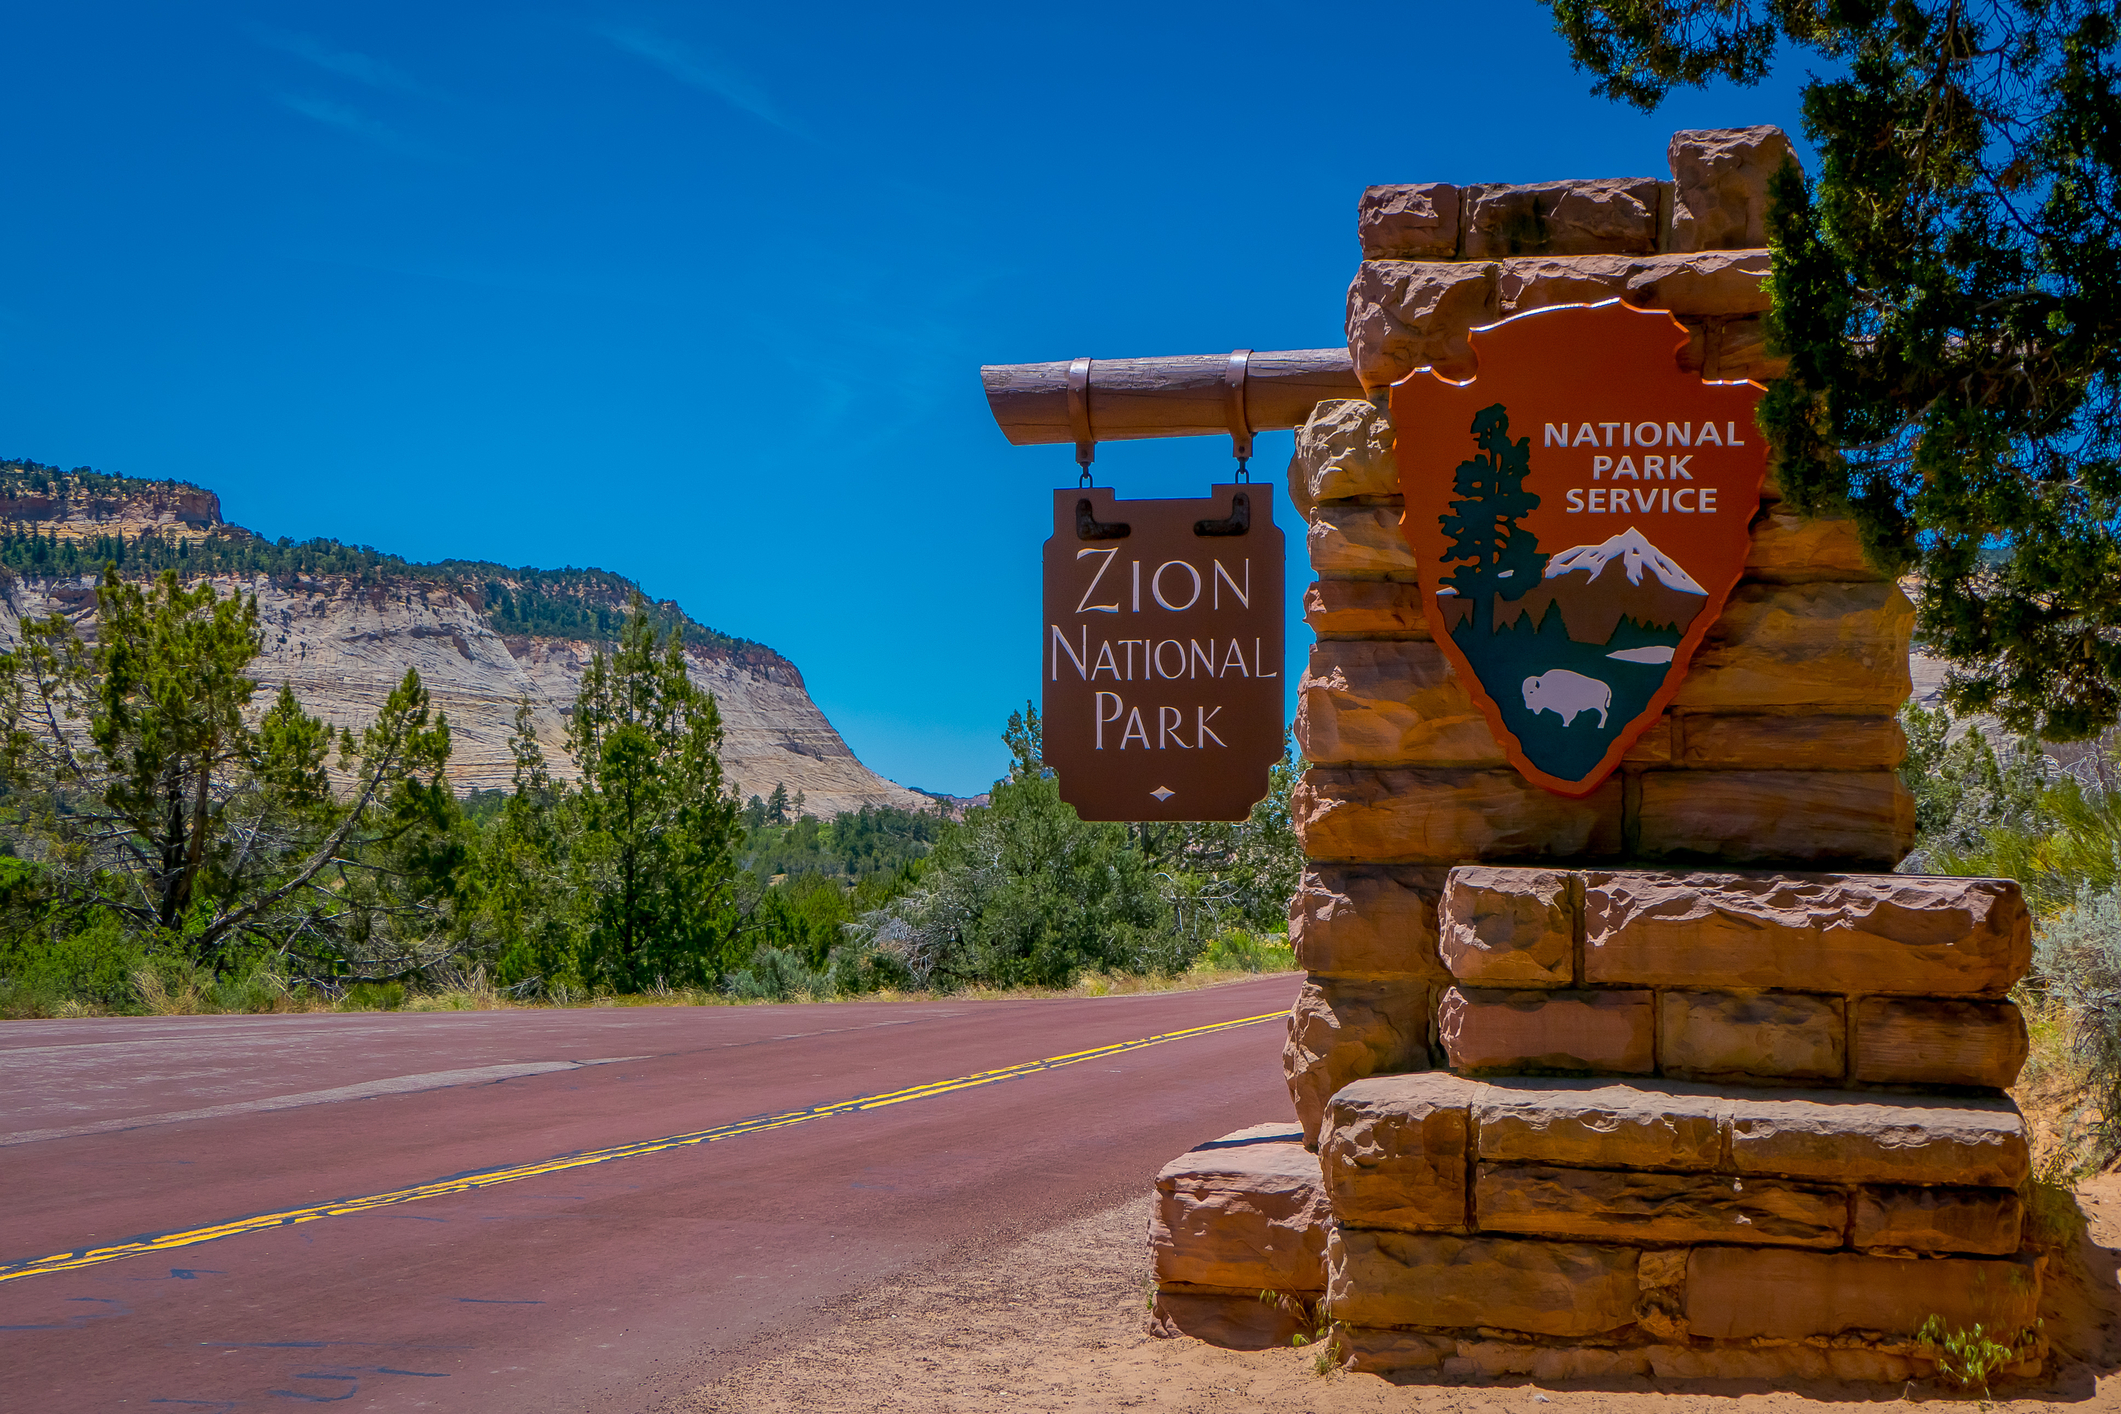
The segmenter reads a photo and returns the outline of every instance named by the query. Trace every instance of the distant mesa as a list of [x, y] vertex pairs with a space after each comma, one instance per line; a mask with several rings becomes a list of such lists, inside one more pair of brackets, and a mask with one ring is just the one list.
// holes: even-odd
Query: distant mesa
[[[166, 568], [215, 583], [218, 592], [256, 594], [265, 646], [251, 667], [265, 700], [286, 681], [309, 710], [334, 726], [363, 727], [408, 667], [416, 668], [453, 729], [449, 778], [459, 790], [508, 788], [515, 768], [510, 746], [517, 704], [530, 699], [534, 729], [554, 775], [572, 778], [565, 726], [590, 659], [615, 639], [637, 586], [622, 575], [595, 569], [541, 570], [462, 560], [420, 564], [368, 547], [327, 540], [269, 540], [223, 520], [216, 494], [184, 482], [149, 481], [20, 461], [0, 461], [0, 650], [20, 642], [20, 622], [61, 612], [90, 629], [101, 567], [113, 559], [125, 579], [147, 578]], [[724, 768], [741, 793], [767, 795], [782, 783], [821, 816], [873, 805], [932, 810], [935, 798], [884, 780], [861, 763], [810, 698], [796, 666], [765, 645], [715, 632], [666, 600], [649, 609], [659, 628], [682, 627], [689, 673], [715, 695], [725, 726]]]

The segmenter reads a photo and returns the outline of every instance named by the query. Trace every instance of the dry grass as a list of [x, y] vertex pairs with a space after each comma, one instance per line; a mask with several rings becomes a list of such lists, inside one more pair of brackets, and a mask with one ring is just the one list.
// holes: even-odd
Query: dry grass
[[[517, 998], [494, 988], [478, 973], [465, 985], [405, 993], [402, 1000], [390, 1005], [358, 993], [336, 1000], [313, 988], [292, 985], [277, 975], [263, 971], [238, 984], [216, 984], [206, 974], [167, 973], [143, 966], [132, 979], [139, 1006], [122, 1010], [76, 1000], [65, 1000], [36, 1013], [47, 1018], [74, 1019], [114, 1015], [189, 1015], [280, 1014], [375, 1010], [420, 1012], [668, 1006], [740, 1006], [786, 1004], [767, 1000], [747, 1000], [703, 989], [662, 987], [635, 994], [593, 993], [563, 988], [540, 998]], [[1181, 992], [1278, 973], [1200, 967], [1174, 977], [1089, 973], [1069, 988], [973, 988], [951, 993], [887, 990], [851, 996], [794, 994], [786, 1002], [810, 1003], [984, 1001], [1111, 996]]]
[[2020, 997], [2029, 1035], [2029, 1058], [2011, 1092], [2026, 1117], [2035, 1171], [2060, 1181], [2089, 1169], [2099, 1157], [2098, 1130], [2104, 1119], [2093, 1091], [2090, 1068], [2076, 1048], [2071, 1018], [2064, 1007], [2029, 997]]
[[[1044, 998], [1079, 998], [1181, 992], [1281, 973], [1277, 972], [1198, 967], [1173, 977], [1115, 973], [1089, 973], [1067, 988], [1034, 987], [973, 987], [951, 992], [886, 989], [853, 995], [794, 993], [783, 1001], [740, 999], [721, 993], [692, 988], [659, 988], [631, 994], [572, 995], [504, 1005], [626, 1007], [678, 1005], [737, 1006], [801, 1003], [832, 1004], [879, 1002], [993, 1001]], [[427, 1010], [464, 1008], [451, 1004], [420, 1007]]]

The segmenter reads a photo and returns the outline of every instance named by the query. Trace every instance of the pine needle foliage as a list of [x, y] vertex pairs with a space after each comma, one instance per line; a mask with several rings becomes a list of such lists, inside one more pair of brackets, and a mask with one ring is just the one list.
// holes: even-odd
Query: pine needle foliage
[[[396, 972], [435, 956], [452, 887], [456, 808], [444, 774], [450, 744], [447, 722], [431, 711], [417, 674], [409, 672], [359, 737], [307, 716], [286, 687], [252, 726], [247, 709], [257, 685], [247, 672], [261, 645], [254, 599], [220, 598], [209, 583], [186, 588], [172, 571], [145, 587], [105, 572], [92, 642], [63, 614], [25, 623], [20, 647], [0, 657], [0, 841], [15, 858], [1, 905], [5, 931], [53, 939], [113, 926], [155, 948], [224, 974], [267, 952], [329, 973], [365, 963]], [[347, 789], [335, 798], [326, 771], [333, 745]]]
[[1823, 61], [1803, 88], [1804, 128], [1822, 157], [1816, 182], [1787, 165], [1771, 182], [1771, 344], [1790, 359], [1759, 413], [1788, 499], [1805, 514], [1854, 514], [1876, 565], [1922, 578], [1918, 630], [1952, 667], [1946, 698], [1956, 711], [1995, 713], [2011, 728], [2060, 742], [2098, 734], [2121, 712], [2121, 196], [2121, 5], [2100, 0], [1547, 0], [1579, 66], [1595, 75], [1594, 91], [1648, 110], [1677, 86], [1757, 82], [1795, 50]]
[[661, 636], [638, 599], [612, 654], [596, 653], [582, 679], [567, 741], [581, 776], [574, 798], [581, 826], [572, 857], [588, 899], [587, 960], [591, 976], [624, 991], [655, 985], [711, 984], [732, 962], [738, 924], [735, 889], [736, 853], [742, 841], [741, 804], [725, 783], [719, 755], [724, 732], [716, 701], [688, 675], [681, 631]]

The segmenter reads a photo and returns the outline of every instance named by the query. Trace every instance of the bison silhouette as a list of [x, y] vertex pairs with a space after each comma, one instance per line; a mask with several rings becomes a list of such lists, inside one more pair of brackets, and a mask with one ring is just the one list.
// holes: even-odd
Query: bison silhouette
[[1597, 711], [1601, 728], [1606, 726], [1612, 695], [1612, 688], [1604, 681], [1564, 669], [1552, 669], [1540, 675], [1524, 679], [1522, 689], [1525, 708], [1536, 716], [1539, 712], [1550, 711], [1560, 717], [1564, 727], [1571, 725], [1576, 714]]

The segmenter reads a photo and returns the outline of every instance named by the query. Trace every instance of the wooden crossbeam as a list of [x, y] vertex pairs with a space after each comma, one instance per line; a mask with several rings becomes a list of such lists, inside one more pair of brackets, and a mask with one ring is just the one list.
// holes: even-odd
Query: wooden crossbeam
[[[1229, 354], [1093, 360], [1086, 385], [1090, 430], [1094, 441], [1229, 434], [1227, 374]], [[1253, 432], [1300, 426], [1320, 400], [1364, 397], [1346, 347], [1325, 349], [1253, 352], [1244, 378], [1244, 418]], [[981, 376], [992, 413], [1010, 443], [1021, 446], [1075, 441], [1069, 410], [1068, 361], [982, 367]]]

